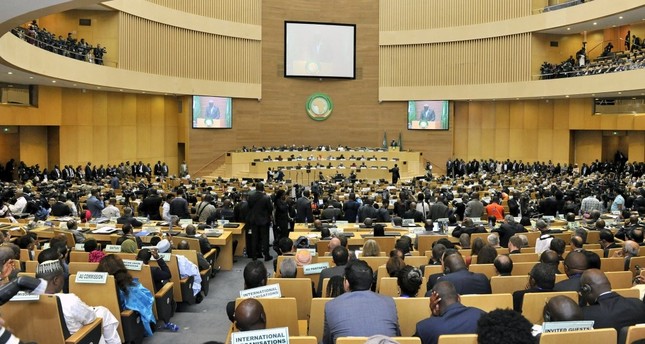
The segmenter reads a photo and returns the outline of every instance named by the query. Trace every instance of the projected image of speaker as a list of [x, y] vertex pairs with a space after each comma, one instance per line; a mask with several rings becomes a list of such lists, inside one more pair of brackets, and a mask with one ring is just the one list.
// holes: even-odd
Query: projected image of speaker
[[448, 101], [415, 100], [417, 101], [408, 101], [408, 112], [407, 117], [408, 129], [415, 130], [449, 130], [449, 113], [450, 105]]
[[192, 111], [192, 127], [201, 129], [202, 128], [211, 129], [226, 128], [232, 128], [232, 99], [224, 97], [200, 96], [193, 96]]

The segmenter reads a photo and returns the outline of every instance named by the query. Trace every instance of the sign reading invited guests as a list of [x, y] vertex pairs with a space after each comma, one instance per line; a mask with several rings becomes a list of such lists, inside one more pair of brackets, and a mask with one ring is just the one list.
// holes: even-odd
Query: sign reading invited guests
[[312, 264], [304, 265], [303, 267], [303, 271], [304, 275], [318, 274], [323, 270], [327, 268], [329, 268], [329, 262], [323, 262], [321, 263]]
[[281, 328], [277, 328], [262, 330], [249, 331], [239, 332], [235, 332], [231, 333], [231, 344], [256, 344], [260, 343], [275, 344], [289, 344], [289, 333], [287, 327], [283, 327]]
[[84, 284], [106, 284], [108, 274], [105, 272], [78, 272], [75, 279], [75, 283]]
[[573, 321], [551, 322], [547, 322], [543, 323], [543, 333], [562, 332], [576, 331], [589, 330], [593, 330], [594, 321], [592, 320], [590, 321]]
[[260, 287], [248, 289], [240, 291], [240, 298], [278, 298], [282, 297], [280, 288], [279, 284], [271, 284], [273, 285], [268, 285]]

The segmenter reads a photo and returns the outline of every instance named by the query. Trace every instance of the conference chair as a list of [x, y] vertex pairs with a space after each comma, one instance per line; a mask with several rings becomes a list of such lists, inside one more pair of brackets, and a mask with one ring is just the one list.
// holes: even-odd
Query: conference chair
[[89, 252], [72, 250], [70, 253], [70, 262], [88, 262], [89, 260]]
[[408, 265], [418, 268], [428, 263], [428, 258], [425, 256], [405, 256], [404, 258], [404, 262]]
[[69, 292], [75, 294], [88, 305], [93, 306], [105, 306], [119, 321], [118, 332], [122, 342], [133, 343], [141, 343], [145, 332], [142, 324], [140, 315], [136, 312], [131, 310], [127, 310], [121, 311], [117, 293], [117, 288], [115, 283], [114, 276], [108, 275], [107, 280], [105, 284], [94, 284], [76, 283], [76, 274], [71, 274], [69, 278]]
[[478, 338], [477, 334], [457, 334], [455, 335], [443, 335], [439, 336], [438, 340], [438, 344], [478, 344]]
[[316, 244], [316, 251], [318, 256], [324, 256], [326, 252], [330, 251], [328, 247], [330, 240], [318, 240]]
[[292, 344], [318, 344], [317, 338], [313, 336], [289, 336], [289, 343]]
[[513, 262], [515, 265], [515, 263], [528, 262], [537, 262], [539, 261], [539, 257], [537, 253], [520, 253], [518, 254], [510, 254], [509, 256]]
[[640, 274], [640, 270], [644, 268], [645, 268], [645, 257], [632, 257], [631, 259], [630, 257], [629, 271], [631, 271], [633, 275], [633, 277], [635, 277]]
[[[637, 341], [645, 339], [645, 324], [639, 324], [632, 326], [626, 327], [622, 329], [620, 334], [618, 343], [632, 344]], [[622, 333], [625, 332], [625, 334]]]
[[154, 283], [149, 265], [143, 264], [141, 270], [129, 270], [132, 277], [138, 279], [141, 284], [147, 289], [153, 293], [156, 302], [153, 305], [153, 310], [156, 319], [161, 320], [167, 323], [175, 313], [176, 305], [173, 295], [173, 290], [174, 284], [170, 281], [166, 282], [162, 288], [158, 291], [154, 293]]
[[440, 265], [427, 265], [424, 267], [423, 274], [424, 276], [428, 277], [432, 275], [433, 274], [442, 273], [443, 271], [443, 267]]
[[417, 243], [418, 251], [421, 252], [431, 251], [432, 249], [432, 244], [442, 238], [448, 239], [450, 238], [446, 235], [421, 235], [417, 236]]
[[543, 310], [545, 305], [549, 299], [555, 296], [562, 295], [568, 297], [577, 303], [578, 301], [578, 296], [577, 292], [571, 291], [563, 291], [561, 292], [553, 292], [531, 293], [526, 293], [524, 296], [522, 308], [523, 310], [522, 314], [526, 318], [533, 324], [541, 324], [543, 321]]
[[615, 329], [612, 328], [608, 329], [598, 329], [581, 331], [559, 332], [542, 333], [539, 344], [559, 344], [563, 343], [572, 344], [605, 343], [616, 343], [617, 339], [617, 333]]
[[473, 233], [470, 237], [470, 247], [472, 247], [473, 243], [476, 239], [476, 238], [480, 238], [486, 245], [488, 242], [487, 240], [488, 236], [492, 233], [487, 232], [485, 233]]
[[28, 301], [10, 301], [3, 305], [0, 310], [5, 321], [5, 327], [10, 328], [13, 334], [24, 342], [50, 343], [83, 344], [98, 343], [102, 333], [102, 319], [98, 318], [89, 324], [82, 327], [72, 335], [70, 333], [65, 321], [60, 300], [56, 295], [48, 295], [40, 295], [38, 300]]
[[86, 272], [94, 272], [97, 270], [99, 263], [92, 263], [85, 261], [87, 262], [70, 262], [68, 266], [69, 270], [69, 274], [76, 274], [81, 271]]
[[609, 280], [612, 288], [613, 289], [631, 288], [632, 282], [633, 277], [631, 271], [609, 271], [604, 273]]
[[[194, 282], [194, 276], [189, 276], [185, 278], [181, 278], [178, 267], [177, 258], [174, 254], [171, 254], [169, 261], [166, 262], [171, 273], [171, 281], [173, 284], [173, 299], [177, 302], [178, 306], [183, 305], [190, 305], [195, 304], [195, 297], [193, 293], [192, 286]], [[156, 261], [150, 260], [150, 266], [158, 266]]]
[[317, 338], [318, 342], [322, 341], [323, 337], [325, 316], [324, 312], [325, 304], [333, 298], [313, 298], [311, 304], [310, 317], [308, 325], [308, 335], [313, 336]]
[[613, 258], [615, 253], [622, 251], [622, 244], [621, 242], [621, 247], [613, 248], [609, 249], [608, 252], [608, 258]]
[[363, 260], [371, 267], [373, 271], [377, 271], [379, 266], [386, 264], [389, 258], [390, 257], [384, 256], [380, 256], [376, 257], [360, 257], [359, 259]]
[[71, 248], [75, 247], [76, 241], [75, 243], [75, 238], [72, 232], [68, 231], [58, 230], [60, 229], [54, 229], [53, 231], [55, 236], [62, 235], [66, 238], [67, 246]]
[[307, 278], [267, 278], [267, 285], [276, 284], [280, 285], [280, 290], [283, 297], [291, 297], [295, 298], [297, 303], [298, 317], [299, 320], [308, 320], [310, 309], [311, 311], [312, 291], [311, 280]]
[[23, 271], [30, 273], [36, 273], [37, 271], [38, 261], [26, 261], [25, 264], [25, 270]]
[[[617, 258], [601, 258], [601, 271], [605, 272], [614, 271], [624, 271], [624, 258], [620, 257], [615, 257]], [[611, 257], [611, 254], [608, 256]]]
[[[539, 231], [532, 232], [530, 231], [528, 232], [520, 233], [516, 233], [519, 235], [523, 235], [527, 237], [529, 247], [522, 249], [526, 252], [530, 252], [535, 250], [531, 249], [534, 248], [537, 240], [541, 234]], [[531, 230], [530, 227], [529, 230]]]
[[392, 297], [399, 297], [400, 293], [396, 277], [384, 277], [378, 279], [381, 280], [380, 288], [378, 291], [379, 294]]
[[[336, 344], [363, 344], [367, 341], [368, 337], [340, 337], [336, 339]], [[401, 344], [421, 344], [420, 338], [416, 337], [390, 337], [395, 341]]]
[[416, 325], [418, 322], [431, 316], [428, 297], [407, 298], [395, 297], [394, 300], [397, 310], [397, 314], [401, 333], [401, 335], [406, 337], [414, 335], [416, 329]]
[[[266, 316], [266, 328], [273, 328], [286, 327], [289, 329], [289, 333], [298, 336], [306, 334], [306, 320], [299, 321], [298, 316], [297, 303], [295, 298], [291, 297], [285, 297], [281, 298], [256, 298], [263, 306]], [[236, 308], [244, 298], [237, 298], [235, 304]], [[237, 329], [232, 330], [237, 332]]]
[[466, 306], [475, 307], [487, 312], [491, 311], [498, 308], [502, 308], [503, 309], [508, 308], [512, 309], [513, 305], [512, 296], [513, 295], [504, 293], [506, 294], [487, 294], [465, 295], [461, 295], [461, 303]]
[[536, 262], [526, 262], [514, 263], [513, 265], [513, 269], [511, 275], [516, 276], [528, 275], [533, 268], [538, 262], [539, 261], [534, 261]]
[[[202, 290], [205, 296], [207, 296], [209, 292], [209, 287], [212, 267], [213, 266], [209, 266], [209, 268], [204, 270], [200, 270], [200, 275], [202, 280], [201, 283]], [[173, 253], [178, 255], [182, 255], [195, 265], [199, 267], [197, 255], [197, 251], [191, 249], [189, 250], [174, 250]]]
[[[493, 264], [471, 264], [468, 269], [470, 272], [477, 273], [481, 273], [487, 276], [489, 279], [497, 275], [497, 271]], [[515, 266], [514, 264], [513, 272], [515, 272]]]
[[395, 246], [396, 241], [397, 237], [388, 236], [386, 237], [371, 237], [363, 238], [363, 242], [367, 241], [368, 240], [373, 240], [377, 243], [381, 250], [382, 251], [388, 252], [392, 250]]

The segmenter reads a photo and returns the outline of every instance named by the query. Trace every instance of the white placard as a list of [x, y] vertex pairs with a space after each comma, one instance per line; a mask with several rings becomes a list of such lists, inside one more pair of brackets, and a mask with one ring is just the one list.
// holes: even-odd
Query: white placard
[[318, 274], [319, 273], [323, 270], [327, 268], [329, 268], [329, 262], [323, 262], [319, 263], [304, 265], [303, 267], [303, 271], [304, 275]]
[[105, 284], [107, 280], [108, 272], [78, 272], [76, 275], [75, 283], [84, 284]]
[[59, 224], [59, 228], [62, 229], [68, 229], [67, 224], [67, 222], [61, 221]]
[[180, 226], [193, 224], [193, 220], [191, 219], [181, 219], [180, 218], [179, 223]]
[[158, 253], [160, 257], [162, 257], [164, 261], [168, 262], [169, 260], [170, 262], [171, 257], [171, 253]]
[[544, 322], [542, 326], [543, 330], [543, 333], [560, 332], [578, 331], [585, 330], [593, 330], [594, 320], [589, 321], [573, 321], [551, 322]]
[[128, 270], [141, 271], [142, 269], [143, 262], [142, 261], [134, 260], [123, 259], [123, 262], [125, 266]]
[[231, 333], [231, 344], [255, 344], [260, 343], [283, 344], [289, 344], [289, 332], [287, 327], [283, 327], [281, 328], [277, 328], [261, 330], [235, 332]]
[[425, 227], [413, 227], [409, 229], [409, 233], [412, 234], [424, 234], [425, 232]]
[[300, 248], [296, 250], [298, 251], [296, 252], [303, 251], [309, 251], [310, 255], [312, 256], [316, 256], [317, 254], [317, 250], [314, 248]]
[[121, 252], [121, 245], [106, 245], [104, 251], [106, 252], [113, 253], [117, 253]]
[[20, 291], [9, 300], [11, 301], [38, 301], [40, 296], [36, 294], [32, 294], [24, 291]]
[[270, 285], [262, 286], [260, 287], [243, 290], [240, 291], [240, 298], [278, 298], [282, 297], [280, 288], [279, 284], [272, 284]]
[[46, 244], [45, 242], [42, 246], [42, 250], [48, 249], [50, 248], [50, 244], [48, 241]]
[[219, 220], [217, 221], [220, 226], [224, 226], [224, 225], [229, 223], [229, 220]]
[[345, 226], [349, 224], [349, 222], [345, 220], [336, 220], [335, 223], [337, 226]]
[[84, 244], [80, 243], [81, 244], [75, 244], [75, 250], [80, 251], [84, 251]]

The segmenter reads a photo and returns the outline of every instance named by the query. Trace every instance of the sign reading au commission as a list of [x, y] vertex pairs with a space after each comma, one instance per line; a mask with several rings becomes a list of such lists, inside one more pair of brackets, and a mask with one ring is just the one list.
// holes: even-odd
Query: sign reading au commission
[[323, 121], [327, 119], [330, 115], [333, 109], [333, 104], [330, 97], [326, 94], [320, 93], [315, 93], [309, 97], [306, 103], [306, 111], [309, 117], [314, 120], [319, 121]]

